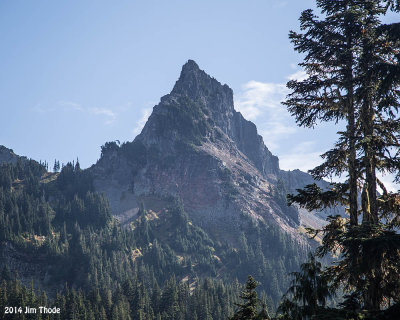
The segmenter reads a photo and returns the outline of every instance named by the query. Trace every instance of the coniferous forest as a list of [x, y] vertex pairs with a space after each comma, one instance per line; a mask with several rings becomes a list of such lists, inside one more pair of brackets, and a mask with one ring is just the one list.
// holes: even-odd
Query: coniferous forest
[[[399, 319], [400, 312], [400, 194], [387, 189], [379, 176], [390, 173], [400, 183], [400, 23], [384, 24], [380, 22], [386, 14], [400, 12], [400, 2], [393, 0], [317, 0], [318, 13], [307, 9], [300, 16], [300, 32], [291, 31], [289, 37], [296, 51], [305, 58], [300, 65], [307, 73], [305, 80], [290, 80], [287, 85], [290, 91], [284, 104], [299, 126], [317, 130], [321, 122], [344, 123], [344, 130], [337, 132], [337, 142], [322, 155], [323, 163], [309, 172], [316, 181], [340, 176], [343, 182], [332, 182], [327, 190], [314, 183], [290, 195], [283, 181], [278, 181], [268, 194], [288, 215], [294, 212], [288, 205], [314, 212], [343, 207], [342, 214], [328, 216], [324, 227], [306, 229], [311, 245], [298, 241], [272, 224], [244, 215], [240, 217], [242, 229], [232, 243], [213, 237], [190, 219], [181, 200], [177, 198], [159, 214], [141, 205], [136, 218], [123, 225], [112, 214], [107, 197], [96, 192], [91, 171], [81, 169], [78, 159], [63, 166], [55, 160], [53, 172], [48, 172], [48, 165], [19, 157], [17, 161], [0, 165], [0, 305], [2, 319], [186, 319], [191, 320], [238, 319], [337, 319]], [[131, 151], [133, 157], [155, 157], [135, 153], [134, 144], [126, 143], [121, 149]], [[109, 153], [120, 147], [111, 142], [102, 146], [102, 153]]]
[[[29, 306], [38, 310], [39, 305], [57, 306], [62, 311], [56, 315], [30, 314], [20, 313], [6, 314], [4, 319], [34, 319], [42, 317], [51, 319], [56, 316], [61, 319], [226, 319], [234, 314], [242, 287], [237, 279], [246, 279], [249, 272], [269, 285], [261, 286], [260, 295], [266, 312], [275, 308], [288, 283], [287, 272], [294, 270], [305, 257], [299, 254], [295, 244], [290, 238], [266, 225], [256, 225], [248, 218], [250, 236], [243, 233], [239, 236], [239, 248], [215, 242], [200, 228], [192, 224], [179, 200], [160, 217], [142, 208], [137, 219], [127, 228], [122, 228], [117, 220], [113, 219], [107, 202], [104, 197], [93, 192], [91, 178], [86, 171], [80, 169], [79, 162], [69, 163], [61, 168], [60, 172], [48, 173], [44, 165], [31, 160], [20, 160], [15, 164], [5, 164], [1, 166], [0, 208], [0, 224], [4, 258], [1, 273], [1, 308], [17, 306]], [[14, 255], [27, 260], [32, 278], [20, 277], [19, 272], [25, 273], [27, 266], [15, 265]], [[225, 274], [226, 269], [230, 269], [230, 275]]]

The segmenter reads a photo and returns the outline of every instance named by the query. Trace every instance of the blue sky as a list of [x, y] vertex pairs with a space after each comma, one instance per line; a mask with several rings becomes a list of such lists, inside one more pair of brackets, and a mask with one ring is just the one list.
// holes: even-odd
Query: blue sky
[[160, 97], [170, 92], [179, 75], [181, 67], [188, 59], [193, 59], [208, 73], [234, 90], [236, 107], [246, 118], [255, 122], [268, 148], [279, 157], [282, 169], [310, 169], [320, 162], [318, 155], [327, 150], [335, 140], [334, 134], [339, 128], [331, 125], [323, 125], [314, 130], [297, 128], [294, 121], [279, 103], [288, 92], [284, 85], [290, 77], [301, 77], [303, 72], [296, 66], [302, 59], [294, 50], [288, 39], [289, 30], [298, 28], [298, 18], [302, 10], [314, 7], [314, 0], [284, 0], [154, 1], [26, 1], [2, 0], [0, 4], [0, 109], [0, 143], [14, 150], [18, 154], [53, 163], [55, 158], [65, 163], [78, 157], [83, 167], [88, 167], [99, 158], [101, 145], [110, 140], [131, 141], [139, 133], [153, 106], [158, 103]]

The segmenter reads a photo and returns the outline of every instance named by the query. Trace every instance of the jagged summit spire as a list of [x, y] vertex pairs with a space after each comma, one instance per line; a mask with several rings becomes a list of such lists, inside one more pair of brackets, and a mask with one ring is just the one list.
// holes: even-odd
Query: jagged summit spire
[[185, 87], [190, 84], [190, 87], [194, 87], [192, 86], [197, 85], [202, 81], [210, 81], [212, 78], [204, 71], [200, 69], [197, 63], [193, 60], [189, 59], [183, 66], [181, 71], [180, 76], [174, 88], [179, 90], [181, 87]]
[[193, 60], [189, 59], [183, 66], [182, 68], [182, 72], [180, 73], [185, 73], [193, 71], [200, 71], [200, 69], [197, 63]]
[[206, 99], [211, 95], [219, 93], [222, 97], [221, 99], [225, 100], [233, 111], [233, 92], [226, 84], [222, 84], [203, 70], [199, 68], [198, 64], [193, 60], [190, 59], [183, 65], [180, 76], [175, 85], [171, 93], [172, 94], [178, 94], [187, 96], [195, 99], [201, 97], [202, 99]]
[[178, 139], [195, 139], [208, 137], [217, 126], [233, 140], [233, 118], [235, 113], [233, 99], [233, 92], [227, 85], [223, 85], [204, 71], [200, 69], [196, 62], [192, 60], [188, 60], [183, 66], [179, 79], [177, 80], [171, 93], [162, 97], [159, 104], [154, 107], [153, 111], [143, 129], [140, 135], [140, 139], [153, 142], [165, 138], [170, 141], [175, 141]]

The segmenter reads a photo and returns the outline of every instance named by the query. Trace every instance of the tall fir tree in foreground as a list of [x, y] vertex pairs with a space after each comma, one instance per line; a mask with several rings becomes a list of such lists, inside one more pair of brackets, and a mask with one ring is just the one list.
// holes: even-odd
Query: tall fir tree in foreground
[[[342, 308], [353, 308], [354, 313], [365, 309], [366, 314], [379, 311], [399, 302], [400, 296], [400, 236], [395, 232], [400, 225], [400, 194], [387, 191], [378, 174], [392, 173], [399, 183], [400, 153], [400, 123], [399, 119], [400, 95], [400, 24], [385, 25], [379, 21], [388, 9], [399, 10], [399, 1], [355, 0], [336, 1], [322, 0], [316, 2], [324, 17], [319, 19], [311, 10], [304, 11], [300, 18], [302, 33], [290, 32], [290, 38], [295, 46], [295, 50], [306, 55], [301, 65], [309, 77], [302, 81], [291, 80], [287, 85], [291, 91], [285, 103], [299, 126], [314, 128], [321, 121], [345, 122], [345, 130], [337, 133], [339, 137], [334, 147], [321, 156], [325, 161], [310, 172], [316, 180], [343, 175], [348, 178], [342, 183], [332, 183], [330, 190], [323, 190], [315, 184], [309, 185], [294, 195], [289, 196], [289, 202], [311, 210], [318, 210], [341, 205], [345, 206], [349, 217], [329, 216], [323, 230], [309, 231], [323, 234], [322, 244], [316, 251], [317, 256], [322, 257], [331, 254], [339, 257], [335, 263], [325, 271], [333, 290], [343, 288], [347, 295]], [[311, 306], [309, 302], [293, 295], [293, 308]], [[308, 319], [310, 315], [300, 315], [300, 319]], [[286, 309], [290, 304], [285, 299]], [[302, 282], [295, 282], [300, 287]]]

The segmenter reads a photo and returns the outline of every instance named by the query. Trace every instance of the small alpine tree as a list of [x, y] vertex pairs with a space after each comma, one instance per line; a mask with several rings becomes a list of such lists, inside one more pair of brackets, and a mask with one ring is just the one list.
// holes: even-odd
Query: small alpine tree
[[58, 160], [55, 160], [53, 168], [53, 172], [58, 172], [60, 169], [60, 164]]
[[241, 293], [240, 297], [243, 301], [242, 303], [238, 303], [234, 304], [239, 308], [230, 320], [265, 320], [270, 319], [265, 305], [262, 306], [262, 310], [258, 312], [259, 306], [259, 300], [257, 295], [256, 288], [258, 284], [253, 278], [253, 277], [249, 275], [244, 289]]
[[321, 263], [317, 261], [314, 255], [310, 253], [308, 262], [302, 264], [300, 272], [292, 272], [293, 279], [291, 285], [282, 300], [282, 302], [278, 309], [283, 315], [282, 319], [288, 319], [293, 320], [306, 318], [310, 319], [318, 314], [325, 306], [328, 299], [332, 297], [333, 293], [329, 286], [329, 282], [326, 274], [323, 272]]

